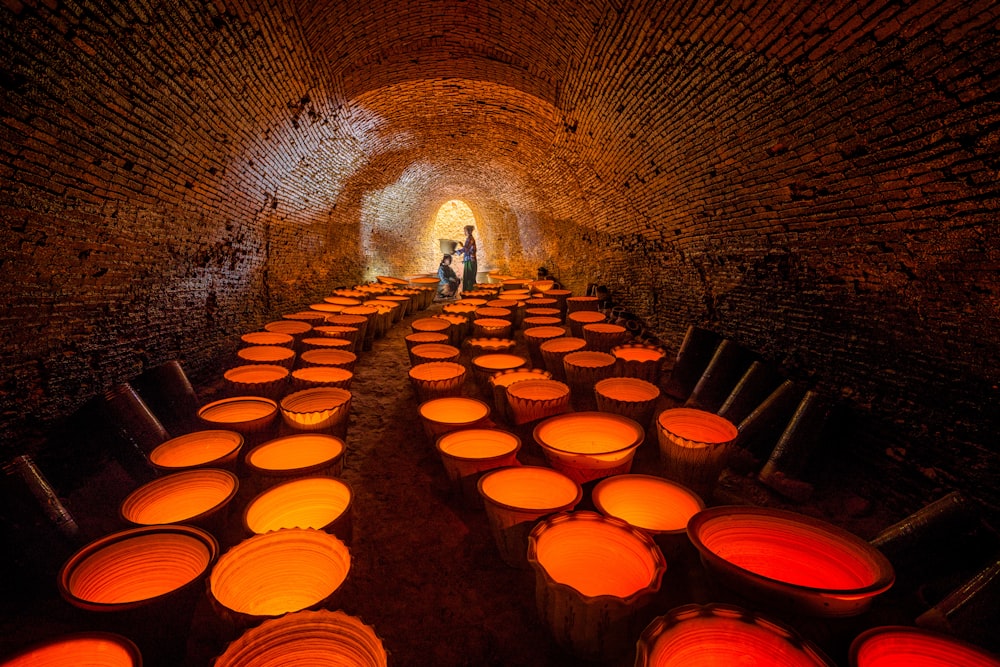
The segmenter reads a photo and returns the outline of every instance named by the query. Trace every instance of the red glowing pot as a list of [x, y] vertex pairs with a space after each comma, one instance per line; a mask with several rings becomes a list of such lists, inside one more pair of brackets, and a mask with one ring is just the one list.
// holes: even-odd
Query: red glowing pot
[[596, 412], [570, 412], [545, 419], [534, 428], [533, 435], [552, 467], [582, 484], [595, 479], [629, 472], [636, 450], [645, 439], [644, 429], [633, 420], [615, 414]]
[[857, 637], [850, 646], [850, 667], [1000, 667], [1000, 658], [981, 649], [949, 636], [913, 627], [897, 626], [885, 626], [870, 629]]
[[571, 336], [583, 338], [583, 327], [586, 325], [606, 322], [606, 315], [600, 312], [588, 310], [569, 312], [566, 317], [566, 322], [570, 329]]
[[564, 336], [544, 341], [540, 344], [539, 349], [546, 369], [552, 373], [555, 380], [566, 381], [566, 375], [563, 363], [564, 357], [573, 352], [581, 351], [586, 346], [586, 342], [581, 338]]
[[300, 358], [304, 366], [332, 366], [342, 368], [354, 372], [355, 367], [357, 360], [357, 355], [347, 350], [335, 349], [316, 349], [303, 352]]
[[433, 443], [439, 437], [449, 432], [462, 429], [487, 426], [491, 408], [485, 403], [475, 399], [460, 397], [445, 397], [430, 400], [420, 404], [418, 410], [427, 435]]
[[332, 366], [311, 366], [294, 370], [291, 375], [292, 381], [292, 387], [295, 391], [318, 387], [334, 387], [349, 390], [354, 376], [353, 372], [343, 368]]
[[265, 397], [249, 396], [238, 396], [210, 402], [199, 409], [198, 414], [201, 421], [209, 428], [222, 428], [239, 432], [248, 444], [255, 444], [270, 437], [278, 412], [278, 406], [275, 401]]
[[692, 491], [669, 480], [653, 476], [637, 474], [622, 474], [603, 479], [592, 489], [592, 500], [597, 510], [604, 515], [619, 518], [651, 535], [665, 554], [674, 553], [687, 542], [686, 528], [690, 518], [705, 507], [703, 500]]
[[523, 333], [523, 337], [528, 349], [531, 360], [534, 366], [539, 367], [544, 367], [545, 363], [541, 353], [541, 347], [542, 343], [556, 338], [560, 338], [566, 336], [566, 330], [561, 326], [554, 325], [550, 326], [533, 326], [525, 329]]
[[491, 376], [488, 382], [494, 410], [500, 419], [509, 422], [514, 421], [507, 395], [507, 388], [514, 383], [526, 380], [551, 380], [551, 373], [541, 369], [518, 368], [499, 372]]
[[519, 380], [506, 387], [505, 394], [505, 399], [509, 407], [512, 420], [516, 425], [526, 424], [570, 411], [570, 388], [564, 383], [544, 378]]
[[473, 321], [473, 330], [472, 335], [481, 338], [496, 338], [507, 339], [512, 338], [513, 330], [513, 324], [508, 320], [493, 318], [481, 318]]
[[237, 351], [237, 356], [243, 363], [252, 364], [278, 365], [287, 368], [291, 368], [294, 362], [296, 356], [294, 350], [285, 347], [274, 345], [261, 345], [259, 346], [252, 346], [243, 348]]
[[292, 336], [297, 339], [301, 338], [304, 334], [312, 330], [312, 325], [307, 322], [293, 320], [287, 319], [283, 319], [265, 324], [264, 329], [270, 332], [287, 334]]
[[228, 430], [213, 429], [192, 432], [166, 441], [154, 449], [149, 456], [151, 464], [159, 470], [173, 472], [186, 468], [204, 467], [227, 468], [235, 467], [239, 452], [244, 443], [244, 438], [239, 432]]
[[710, 497], [720, 473], [725, 466], [732, 443], [738, 434], [737, 427], [723, 417], [706, 411], [690, 408], [675, 408], [662, 411], [657, 418], [659, 450], [664, 476], [688, 486], [704, 497]]
[[280, 404], [282, 417], [288, 426], [299, 431], [325, 431], [342, 438], [346, 437], [352, 397], [350, 390], [335, 387], [317, 387], [298, 391], [284, 397]]
[[218, 534], [224, 526], [229, 504], [235, 496], [239, 486], [238, 478], [231, 472], [219, 469], [204, 468], [178, 472], [160, 477], [141, 486], [126, 497], [120, 505], [120, 515], [127, 521], [136, 525], [149, 525], [183, 523], [194, 524]]
[[456, 362], [460, 355], [460, 350], [452, 345], [439, 343], [426, 343], [413, 346], [409, 351], [409, 355], [411, 366], [424, 363], [435, 362]]
[[465, 500], [479, 506], [481, 502], [477, 489], [478, 481], [483, 472], [498, 468], [518, 465], [517, 455], [521, 442], [517, 436], [508, 432], [496, 429], [475, 428], [450, 432], [438, 438], [436, 447], [448, 476]]
[[651, 383], [637, 378], [621, 377], [611, 377], [598, 381], [594, 386], [597, 410], [604, 412], [608, 412], [621, 415], [634, 420], [645, 428], [649, 425], [661, 394], [659, 388]]
[[465, 366], [452, 360], [417, 364], [410, 369], [409, 374], [410, 379], [420, 401], [425, 402], [437, 398], [460, 396], [467, 373]]
[[612, 348], [628, 342], [632, 336], [625, 327], [620, 325], [601, 322], [597, 323], [585, 324], [582, 328], [582, 336], [587, 343], [588, 349], [605, 352], [609, 352]]
[[294, 337], [285, 333], [265, 331], [247, 333], [241, 336], [241, 340], [245, 345], [252, 346], [258, 346], [273, 345], [291, 348], [294, 344]]
[[667, 353], [661, 348], [656, 346], [634, 343], [613, 347], [610, 352], [616, 359], [616, 374], [623, 377], [631, 377], [644, 380], [656, 386], [659, 382], [662, 365]]
[[351, 487], [342, 480], [326, 476], [312, 476], [295, 479], [270, 487], [248, 503], [243, 516], [243, 524], [250, 533], [259, 534], [286, 528], [311, 528], [331, 533], [350, 545], [352, 534], [352, 518], [351, 514], [353, 494]]
[[492, 376], [500, 372], [526, 367], [527, 360], [518, 355], [505, 353], [487, 353], [476, 356], [472, 361], [474, 376], [480, 388], [489, 392], [489, 381]]
[[247, 453], [245, 462], [251, 478], [251, 490], [257, 492], [264, 488], [292, 479], [309, 476], [339, 476], [342, 472], [346, 446], [342, 439], [328, 434], [306, 432], [281, 437], [265, 442]]
[[558, 514], [540, 522], [530, 533], [527, 558], [535, 572], [536, 586], [536, 601], [541, 618], [558, 644], [584, 660], [612, 660], [633, 647], [642, 628], [644, 608], [649, 604], [660, 587], [667, 565], [663, 555], [650, 537], [621, 520], [586, 511]]
[[387, 667], [388, 661], [382, 642], [371, 627], [341, 611], [318, 610], [297, 612], [264, 622], [259, 626], [251, 629], [230, 644], [224, 653], [215, 660], [214, 667], [285, 667], [289, 665], [309, 665], [313, 667]]
[[796, 633], [776, 622], [749, 611], [730, 605], [713, 604], [708, 606], [690, 605], [681, 606], [653, 620], [643, 631], [637, 644], [636, 667], [715, 667], [719, 665], [767, 665], [771, 667], [835, 667], [833, 663], [817, 648], [801, 639]]
[[874, 597], [890, 588], [894, 580], [893, 566], [877, 549], [849, 532], [815, 518], [783, 510], [743, 506], [721, 506], [704, 510], [693, 516], [687, 527], [688, 537], [698, 550], [707, 569], [718, 582], [748, 598], [784, 611], [827, 617], [850, 616], [865, 612]]
[[440, 318], [432, 317], [426, 317], [413, 320], [410, 325], [413, 333], [428, 332], [443, 333], [447, 334], [452, 325], [449, 321]]
[[138, 647], [126, 637], [114, 633], [98, 632], [86, 632], [61, 636], [40, 642], [22, 650], [0, 664], [4, 667], [141, 667], [143, 663]]
[[249, 364], [229, 369], [224, 374], [224, 380], [232, 395], [248, 395], [263, 396], [275, 399], [280, 398], [287, 386], [290, 371], [285, 366], [266, 364]]

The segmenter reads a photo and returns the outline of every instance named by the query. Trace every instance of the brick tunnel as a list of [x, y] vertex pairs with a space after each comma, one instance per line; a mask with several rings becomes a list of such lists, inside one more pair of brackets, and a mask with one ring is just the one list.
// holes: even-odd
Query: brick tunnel
[[[846, 665], [849, 643], [864, 630], [888, 623], [908, 625], [936, 610], [948, 618], [934, 630], [997, 652], [996, 637], [982, 625], [1000, 609], [996, 590], [1000, 373], [998, 3], [863, 0], [854, 3], [621, 0], [454, 1], [239, 0], [110, 2], [3, 0], [0, 45], [0, 324], [4, 338], [0, 394], [0, 454], [6, 463], [4, 530], [7, 552], [0, 657], [55, 634], [92, 628], [68, 609], [55, 587], [56, 570], [79, 545], [120, 528], [117, 504], [143, 477], [120, 459], [121, 430], [105, 418], [109, 392], [176, 361], [201, 403], [220, 397], [245, 335], [346, 291], [436, 274], [445, 240], [462, 241], [464, 224], [475, 225], [479, 285], [502, 287], [503, 277], [533, 281], [542, 267], [572, 296], [598, 295], [605, 319], [626, 324], [635, 341], [664, 351], [658, 410], [692, 405], [719, 411], [754, 364], [757, 397], [734, 421], [740, 426], [783, 385], [795, 390], [770, 439], [731, 458], [710, 504], [780, 508], [819, 517], [870, 541], [909, 517], [916, 537], [896, 565], [897, 582], [887, 601], [849, 623], [811, 621], [759, 606]], [[530, 573], [506, 569], [495, 554], [484, 516], [455, 495], [417, 416], [405, 339], [414, 320], [444, 313], [450, 301], [436, 301], [388, 326], [358, 355], [344, 477], [355, 489], [354, 567], [340, 608], [374, 626], [395, 665], [576, 665], [538, 619]], [[797, 414], [812, 398], [823, 405], [823, 419], [787, 457], [789, 484], [769, 484], [759, 474]], [[203, 599], [177, 661], [207, 665], [227, 644], [211, 638]], [[667, 579], [685, 592], [659, 596], [656, 615], [676, 604], [731, 602], [719, 589]], [[633, 472], [656, 472], [656, 426], [651, 424]], [[15, 461], [35, 465], [49, 501], [24, 490]], [[473, 372], [467, 339], [454, 341], [469, 372], [465, 393], [490, 401]], [[53, 522], [51, 499], [74, 516], [81, 532], [68, 538]], [[513, 329], [514, 353], [526, 353], [523, 330]], [[607, 664], [633, 664], [634, 648]], [[397, 501], [410, 512], [386, 518]]]

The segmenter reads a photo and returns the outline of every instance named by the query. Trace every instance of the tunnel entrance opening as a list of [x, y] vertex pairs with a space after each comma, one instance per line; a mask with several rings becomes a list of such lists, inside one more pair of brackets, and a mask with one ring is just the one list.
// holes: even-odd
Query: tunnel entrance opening
[[[433, 236], [438, 239], [441, 254], [455, 254], [456, 246], [465, 240], [464, 228], [469, 224], [476, 228], [475, 237], [480, 239], [480, 228], [473, 210], [465, 201], [454, 199], [446, 202], [440, 206], [435, 216], [433, 224]], [[457, 255], [452, 258], [452, 266], [461, 280], [462, 277], [462, 255]], [[484, 265], [480, 260], [480, 266]]]

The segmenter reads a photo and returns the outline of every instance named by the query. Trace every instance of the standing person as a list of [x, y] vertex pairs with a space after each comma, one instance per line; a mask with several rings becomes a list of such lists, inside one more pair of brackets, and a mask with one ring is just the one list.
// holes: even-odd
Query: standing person
[[455, 272], [451, 267], [452, 255], [445, 254], [439, 265], [437, 274], [439, 281], [438, 294], [439, 298], [449, 299], [454, 298], [458, 288], [459, 283], [459, 279]]
[[464, 243], [457, 246], [456, 251], [462, 254], [464, 258], [462, 281], [462, 292], [474, 289], [478, 269], [477, 262], [477, 247], [475, 239], [473, 237], [474, 225], [467, 225], [464, 229], [466, 236]]

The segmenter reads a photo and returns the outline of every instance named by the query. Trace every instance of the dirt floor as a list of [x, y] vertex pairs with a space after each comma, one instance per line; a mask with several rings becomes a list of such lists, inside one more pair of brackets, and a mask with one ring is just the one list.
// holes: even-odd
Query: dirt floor
[[[409, 321], [441, 310], [439, 305], [404, 319], [360, 355], [352, 388], [353, 400], [343, 477], [354, 491], [350, 575], [336, 598], [336, 606], [374, 627], [388, 651], [392, 666], [564, 666], [581, 664], [579, 660], [555, 644], [535, 609], [535, 573], [506, 566], [498, 555], [484, 511], [463, 498], [448, 480], [441, 462], [419, 419], [417, 399], [407, 376], [409, 365], [403, 337], [411, 332]], [[53, 587], [42, 586], [26, 598], [8, 597], [3, 609], [0, 655], [35, 639], [80, 628], [81, 619], [56, 596]], [[914, 617], [908, 601], [902, 598], [859, 617], [837, 621], [820, 621], [770, 614], [796, 628], [827, 651], [837, 664], [846, 664], [846, 646], [860, 630], [885, 622], [907, 623]], [[661, 590], [647, 612], [649, 618], [686, 603], [745, 602], [712, 584], [691, 549], [672, 556]], [[110, 463], [67, 500], [81, 515], [81, 527], [91, 534], [118, 529], [116, 506], [131, 482], [127, 474]], [[206, 667], [225, 647], [228, 638], [205, 595], [200, 596], [188, 635], [175, 638], [184, 644], [182, 664], [188, 667]], [[854, 522], [861, 533], [886, 522], [864, 500], [852, 494], [818, 496], [807, 511]], [[760, 491], [730, 473], [718, 491], [715, 503], [755, 502]], [[655, 431], [650, 430], [631, 471], [657, 473], [658, 457]], [[518, 457], [523, 464], [545, 464], [528, 442]], [[618, 667], [635, 664], [635, 653], [631, 649], [606, 665]], [[234, 508], [225, 540], [231, 540], [243, 508]], [[466, 395], [483, 398], [470, 373], [466, 385]], [[202, 387], [203, 399], [218, 387]], [[527, 353], [519, 336], [517, 352]], [[660, 408], [672, 405], [665, 397]], [[589, 507], [586, 496], [580, 507]]]

